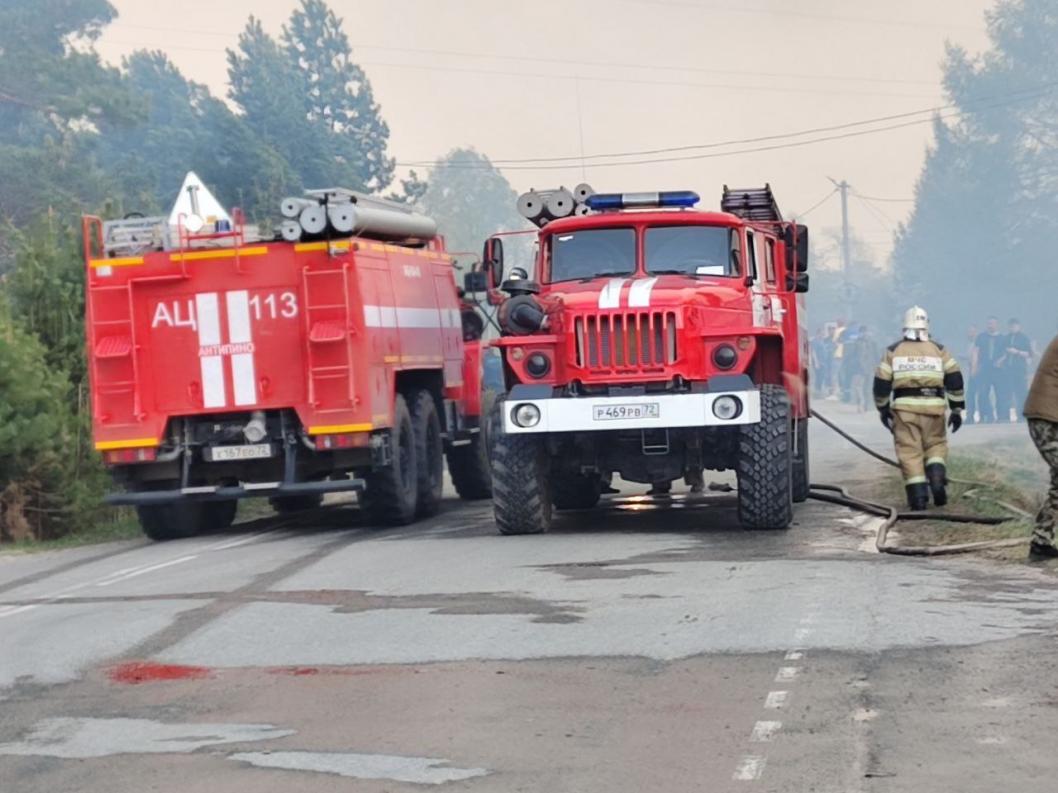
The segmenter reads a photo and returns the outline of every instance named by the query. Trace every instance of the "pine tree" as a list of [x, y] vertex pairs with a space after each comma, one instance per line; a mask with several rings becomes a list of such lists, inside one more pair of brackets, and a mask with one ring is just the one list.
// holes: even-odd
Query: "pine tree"
[[351, 47], [340, 20], [323, 0], [301, 0], [300, 8], [295, 10], [283, 32], [283, 42], [291, 62], [295, 65], [302, 80], [306, 114], [310, 122], [327, 130], [335, 159], [353, 187], [373, 192], [380, 191], [392, 181], [394, 162], [386, 154], [389, 130], [374, 99], [372, 87], [362, 68], [353, 61]]

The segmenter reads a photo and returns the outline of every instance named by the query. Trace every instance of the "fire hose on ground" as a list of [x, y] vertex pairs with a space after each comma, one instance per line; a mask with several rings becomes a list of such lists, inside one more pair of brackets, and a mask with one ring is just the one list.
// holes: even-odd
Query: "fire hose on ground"
[[[1019, 517], [1032, 517], [1029, 513], [1013, 505], [994, 499], [987, 499], [1012, 513], [1001, 517], [971, 514], [901, 511], [891, 506], [870, 501], [856, 497], [840, 486], [812, 483], [810, 487], [809, 497], [815, 500], [843, 506], [884, 519], [876, 534], [876, 547], [879, 552], [909, 556], [931, 556], [948, 555], [1024, 545], [1030, 541], [1028, 537], [932, 546], [908, 546], [888, 543], [888, 533], [900, 521], [921, 521], [925, 520], [984, 525], [999, 525]], [[900, 467], [898, 462], [873, 450], [813, 409], [811, 415], [840, 436], [868, 455], [892, 467]], [[988, 483], [949, 478], [950, 483], [967, 485], [973, 488], [989, 488]]]

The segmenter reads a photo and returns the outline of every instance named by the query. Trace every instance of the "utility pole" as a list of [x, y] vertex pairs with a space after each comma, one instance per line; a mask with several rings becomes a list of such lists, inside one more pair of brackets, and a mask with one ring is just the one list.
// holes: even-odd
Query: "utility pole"
[[830, 177], [828, 177], [840, 192], [841, 196], [842, 224], [842, 258], [846, 311], [846, 321], [851, 323], [851, 303], [852, 287], [850, 279], [851, 259], [848, 208], [848, 191], [850, 186], [846, 180], [839, 182]]

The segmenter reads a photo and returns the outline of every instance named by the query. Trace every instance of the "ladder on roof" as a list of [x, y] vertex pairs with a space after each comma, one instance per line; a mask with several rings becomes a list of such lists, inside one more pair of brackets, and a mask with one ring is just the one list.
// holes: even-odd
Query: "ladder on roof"
[[750, 221], [781, 222], [783, 218], [769, 184], [765, 184], [764, 188], [736, 189], [731, 189], [724, 185], [721, 203], [721, 210]]
[[[306, 363], [308, 371], [308, 402], [320, 412], [347, 412], [354, 404], [352, 322], [349, 291], [349, 264], [344, 264], [341, 269], [317, 270], [303, 267], [304, 312], [306, 327]], [[345, 380], [345, 387], [333, 388], [335, 380]], [[326, 407], [320, 409], [326, 395], [333, 397], [326, 400]]]

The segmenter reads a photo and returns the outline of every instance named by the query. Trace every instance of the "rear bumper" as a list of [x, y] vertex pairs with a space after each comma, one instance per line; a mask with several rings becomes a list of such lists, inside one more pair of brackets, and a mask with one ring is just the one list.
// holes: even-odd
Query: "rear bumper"
[[223, 501], [257, 497], [279, 498], [297, 496], [360, 491], [366, 487], [363, 479], [352, 478], [336, 481], [246, 484], [241, 486], [208, 486], [149, 491], [112, 493], [103, 498], [107, 504], [116, 505], [146, 506], [184, 501]]
[[[737, 426], [758, 423], [760, 419], [760, 395], [758, 390], [733, 390], [701, 393], [612, 396], [521, 398], [515, 390], [504, 404], [504, 429], [510, 434], [689, 428]], [[532, 426], [520, 426], [514, 422], [513, 415], [523, 405], [534, 405], [540, 413], [539, 422]], [[722, 419], [714, 411], [714, 404], [723, 397], [738, 400], [740, 410], [733, 418]]]

